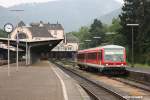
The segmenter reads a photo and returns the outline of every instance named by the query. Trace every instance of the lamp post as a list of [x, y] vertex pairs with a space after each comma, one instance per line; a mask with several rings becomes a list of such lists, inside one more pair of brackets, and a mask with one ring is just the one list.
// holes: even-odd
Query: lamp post
[[[16, 38], [17, 46], [17, 52], [16, 50], [17, 54], [16, 56], [17, 56], [16, 62], [17, 66], [17, 70], [16, 68], [17, 72], [19, 68], [18, 65], [18, 55], [19, 57], [18, 50], [19, 38], [18, 36], [19, 32], [17, 29], [17, 40]], [[17, 12], [23, 12], [25, 10], [16, 9], [14, 10], [10, 10], [8, 11]], [[17, 23], [17, 27], [18, 29], [18, 25]], [[18, 16], [17, 15], [17, 17], [18, 17]]]
[[88, 43], [88, 47], [86, 48], [89, 48], [89, 42], [93, 41], [91, 40], [86, 40], [84, 41]]
[[100, 37], [96, 36], [98, 37], [93, 37], [93, 39], [96, 39], [96, 46], [98, 42], [97, 41], [97, 40], [102, 38]]
[[28, 64], [28, 47], [27, 38], [28, 38], [26, 34], [26, 67]]
[[129, 25], [132, 29], [132, 63], [131, 67], [134, 67], [134, 27], [139, 26], [139, 24], [127, 24], [128, 27]]
[[16, 70], [18, 71], [18, 54], [19, 56], [18, 48], [19, 40], [19, 36], [18, 38], [19, 31], [17, 31], [17, 37], [16, 41], [17, 45], [17, 56], [16, 54], [17, 58], [16, 60], [17, 68]]

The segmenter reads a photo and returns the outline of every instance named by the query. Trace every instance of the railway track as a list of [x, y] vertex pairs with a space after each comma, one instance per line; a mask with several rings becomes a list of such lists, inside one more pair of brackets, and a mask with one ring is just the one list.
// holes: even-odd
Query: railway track
[[[64, 67], [64, 66], [62, 67], [63, 63], [62, 65], [61, 63], [61, 68], [65, 69], [66, 70], [70, 70], [68, 71], [83, 77], [86, 78], [86, 79], [91, 81], [95, 83], [93, 84], [97, 83], [95, 84], [99, 86], [98, 87], [100, 86], [106, 92], [106, 89], [108, 93], [112, 95], [113, 94], [114, 98], [116, 95], [119, 96], [121, 97], [117, 99], [119, 99], [130, 100], [150, 100], [149, 97], [150, 99], [150, 93], [149, 91], [142, 88], [137, 87], [133, 85], [128, 84], [125, 82], [123, 82], [118, 79], [108, 78], [110, 77], [105, 76], [101, 76], [91, 73], [81, 70], [80, 70], [77, 68]], [[109, 84], [110, 86], [112, 81], [112, 86], [115, 86], [115, 89], [108, 86]], [[95, 80], [90, 80], [93, 79], [89, 77], [94, 77], [92, 76], [96, 77]], [[97, 99], [100, 100], [106, 100], [108, 99], [104, 99], [105, 98], [101, 99]], [[85, 74], [90, 74], [87, 76], [83, 74]], [[107, 83], [108, 83], [108, 85], [103, 85]], [[99, 95], [101, 97], [99, 94], [96, 94], [96, 96]], [[120, 89], [118, 89], [116, 93], [116, 90], [118, 88]], [[108, 100], [109, 100], [111, 99], [107, 96], [109, 98]], [[102, 83], [100, 82], [100, 81], [102, 81]], [[102, 84], [98, 84], [100, 83], [101, 83]], [[100, 80], [99, 82], [99, 78]], [[114, 85], [113, 83], [114, 81]], [[89, 88], [88, 90], [90, 90]], [[114, 92], [115, 90], [115, 94]], [[93, 91], [92, 93], [94, 93]], [[115, 99], [113, 99], [115, 100], [117, 100]], [[116, 85], [117, 84], [119, 85]]]
[[[112, 79], [115, 80], [122, 82], [126, 84], [128, 84], [134, 86], [138, 88], [140, 88], [147, 91], [150, 91], [150, 80], [149, 75], [142, 73], [144, 72], [140, 73], [140, 72], [137, 73], [133, 71], [129, 71], [129, 69], [127, 69], [127, 71], [128, 75], [122, 75], [124, 77], [119, 77], [121, 76], [120, 74], [118, 78], [118, 75], [117, 77], [113, 77], [109, 75], [104, 75], [107, 76]], [[69, 65], [73, 66], [75, 63], [76, 62], [69, 61]], [[91, 72], [91, 74], [98, 75], [100, 74], [101, 77], [101, 73], [97, 72], [99, 73], [95, 73], [95, 71], [93, 72]], [[89, 69], [88, 72], [90, 72]]]
[[121, 78], [111, 78], [111, 79], [122, 82], [123, 83], [136, 87], [146, 91], [149, 91], [150, 93], [150, 89], [149, 85], [147, 85], [137, 82], [134, 80], [127, 79]]
[[128, 100], [122, 96], [124, 95], [121, 95], [108, 88], [103, 87], [105, 86], [100, 86], [100, 85], [96, 83], [98, 82], [88, 79], [88, 78], [83, 76], [78, 73], [73, 71], [73, 70], [67, 68], [59, 64], [55, 63], [55, 64], [69, 75], [79, 83], [89, 94], [92, 98], [94, 100], [110, 100], [111, 97], [111, 100]]

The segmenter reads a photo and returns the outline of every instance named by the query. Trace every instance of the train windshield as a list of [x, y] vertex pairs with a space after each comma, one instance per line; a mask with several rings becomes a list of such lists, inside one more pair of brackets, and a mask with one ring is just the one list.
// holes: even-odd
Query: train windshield
[[118, 62], [123, 62], [124, 60], [124, 49], [105, 49], [104, 58], [105, 61]]

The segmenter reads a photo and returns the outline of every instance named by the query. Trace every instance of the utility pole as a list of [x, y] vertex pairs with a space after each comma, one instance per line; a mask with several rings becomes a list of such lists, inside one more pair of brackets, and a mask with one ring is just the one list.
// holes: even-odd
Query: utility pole
[[27, 34], [26, 36], [26, 67], [28, 64], [28, 60], [27, 62], [28, 58], [28, 51], [27, 53], [28, 49], [28, 45], [27, 40]]

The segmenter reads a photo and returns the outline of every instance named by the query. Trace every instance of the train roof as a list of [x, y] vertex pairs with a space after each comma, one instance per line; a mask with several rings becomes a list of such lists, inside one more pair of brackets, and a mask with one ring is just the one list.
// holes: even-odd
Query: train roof
[[93, 48], [82, 50], [78, 51], [79, 53], [86, 52], [90, 52], [88, 51], [93, 52], [94, 52], [101, 49], [112, 48], [120, 48], [124, 49], [124, 47], [123, 46], [115, 45], [104, 45], [106, 46], [101, 46]]
[[115, 45], [108, 45], [100, 47], [101, 48], [125, 48], [123, 46]]

